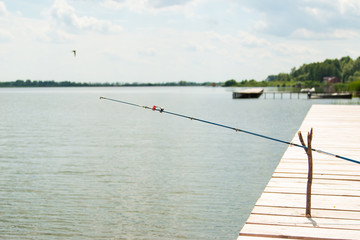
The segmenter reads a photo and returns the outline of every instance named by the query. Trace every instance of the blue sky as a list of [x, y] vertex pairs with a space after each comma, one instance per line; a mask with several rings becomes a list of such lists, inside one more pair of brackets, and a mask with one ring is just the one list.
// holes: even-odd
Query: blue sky
[[[247, 79], [264, 80], [268, 75], [283, 72], [290, 72], [291, 68], [298, 67], [303, 64], [348, 56], [355, 58], [360, 57], [360, 0], [277, 0], [273, 1], [263, 0], [100, 0], [0, 0], [0, 81], [13, 81], [19, 79], [89, 82], [171, 82], [175, 81], [216, 82], [232, 79], [240, 80]], [[77, 57], [73, 56], [72, 49], [77, 49]]]

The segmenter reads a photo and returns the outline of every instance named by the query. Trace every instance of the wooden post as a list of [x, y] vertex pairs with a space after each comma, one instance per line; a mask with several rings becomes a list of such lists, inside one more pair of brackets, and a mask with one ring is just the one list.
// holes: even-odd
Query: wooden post
[[311, 145], [313, 133], [313, 129], [311, 127], [311, 130], [307, 137], [308, 146], [306, 146], [301, 133], [299, 130], [298, 135], [302, 145], [305, 147], [308, 147], [305, 150], [305, 151], [308, 157], [308, 180], [307, 184], [306, 201], [306, 214], [305, 212], [306, 217], [311, 217], [311, 190], [312, 186], [313, 170], [312, 148], [312, 146]]

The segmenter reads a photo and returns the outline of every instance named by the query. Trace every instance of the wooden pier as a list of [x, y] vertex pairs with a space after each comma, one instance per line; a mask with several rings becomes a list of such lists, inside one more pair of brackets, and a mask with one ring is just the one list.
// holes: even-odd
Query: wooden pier
[[[312, 183], [312, 203], [311, 218], [305, 217], [307, 176], [308, 166], [307, 155], [303, 149], [296, 147], [289, 147], [283, 156], [272, 177], [260, 198], [258, 200], [246, 223], [239, 234], [238, 240], [275, 239], [360, 239], [360, 164], [354, 163], [330, 156], [318, 153], [313, 153], [314, 172]], [[299, 129], [306, 136], [312, 127], [314, 132], [312, 143], [312, 147], [360, 161], [360, 106], [338, 105], [313, 105]], [[300, 144], [297, 133], [292, 142]]]
[[262, 95], [264, 99], [306, 99], [308, 98], [307, 93], [293, 92], [264, 92]]

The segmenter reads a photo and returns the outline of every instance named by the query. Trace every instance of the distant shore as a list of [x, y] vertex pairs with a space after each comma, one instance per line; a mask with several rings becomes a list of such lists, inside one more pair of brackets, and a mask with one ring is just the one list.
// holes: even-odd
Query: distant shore
[[[178, 87], [194, 87], [198, 86], [213, 87], [239, 87], [243, 88], [252, 87], [260, 87], [264, 88], [271, 87], [275, 87], [279, 91], [296, 92], [300, 92], [302, 88], [308, 88], [313, 87], [317, 93], [327, 92], [326, 89], [330, 87], [323, 83], [318, 83], [314, 81], [310, 82], [313, 84], [301, 84], [290, 81], [265, 81], [245, 80], [238, 82], [233, 79], [222, 82], [205, 82], [201, 83], [197, 82], [180, 81], [176, 82], [154, 83], [141, 83], [137, 82], [131, 83], [125, 83], [115, 82], [111, 83], [107, 82], [103, 83], [83, 83], [67, 81], [62, 81], [58, 82], [53, 80], [20, 80], [4, 82], [0, 82], [0, 88], [32, 88], [39, 87], [44, 88], [49, 87]], [[347, 84], [341, 83], [331, 85], [332, 92], [352, 92], [354, 96], [360, 96], [360, 81], [354, 81], [356, 82], [345, 83]]]
[[0, 87], [137, 87], [137, 86], [141, 87], [148, 86], [146, 87], [157, 86], [221, 86], [224, 84], [221, 82], [216, 83], [212, 82], [206, 82], [202, 83], [182, 81], [177, 82], [155, 83], [140, 83], [136, 82], [132, 83], [118, 83], [120, 82], [111, 83], [107, 82], [103, 83], [80, 83], [76, 82], [64, 81], [57, 82], [53, 80], [43, 81], [39, 80], [33, 80], [35, 81], [29, 80], [15, 80], [17, 81], [0, 82]]

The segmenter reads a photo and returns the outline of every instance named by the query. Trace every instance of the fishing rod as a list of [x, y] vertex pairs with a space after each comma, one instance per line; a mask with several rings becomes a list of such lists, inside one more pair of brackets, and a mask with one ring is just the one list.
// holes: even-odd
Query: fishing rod
[[[111, 101], [128, 105], [142, 108], [160, 112], [160, 113], [164, 113], [188, 119], [197, 121], [208, 124], [233, 130], [236, 132], [240, 132], [255, 136], [274, 141], [289, 145], [289, 146], [293, 146], [301, 148], [308, 150], [308, 147], [298, 144], [278, 139], [253, 132], [242, 129], [237, 128], [221, 124], [193, 117], [168, 111], [161, 107], [155, 106], [151, 107], [137, 104], [125, 101], [110, 98], [104, 97], [100, 97], [100, 99], [105, 100]], [[360, 164], [360, 161], [352, 159], [331, 153], [317, 149], [311, 148], [312, 151], [328, 155], [345, 160], [355, 163], [356, 163]]]

